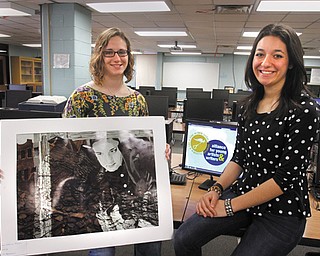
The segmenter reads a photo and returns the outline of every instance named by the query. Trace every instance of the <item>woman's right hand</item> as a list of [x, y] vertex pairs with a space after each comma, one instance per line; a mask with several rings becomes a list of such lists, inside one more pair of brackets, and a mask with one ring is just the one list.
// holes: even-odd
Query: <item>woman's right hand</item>
[[202, 196], [196, 206], [196, 210], [197, 214], [202, 216], [205, 217], [214, 217], [216, 214], [215, 210], [215, 206], [219, 198], [219, 195], [214, 191], [210, 191]]

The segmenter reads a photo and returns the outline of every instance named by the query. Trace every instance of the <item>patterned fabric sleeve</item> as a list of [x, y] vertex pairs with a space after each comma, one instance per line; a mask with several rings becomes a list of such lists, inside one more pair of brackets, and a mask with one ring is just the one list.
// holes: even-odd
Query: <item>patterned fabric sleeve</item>
[[66, 118], [75, 117], [79, 117], [81, 114], [81, 109], [76, 108], [76, 104], [74, 103], [77, 101], [77, 97], [79, 101], [80, 99], [81, 101], [81, 97], [78, 97], [76, 92], [74, 92], [68, 99], [63, 112], [62, 115], [62, 116]]
[[284, 147], [282, 156], [280, 160], [279, 167], [274, 177], [275, 182], [279, 185], [284, 192], [293, 188], [295, 183], [299, 182], [299, 176], [306, 176], [305, 171], [309, 164], [309, 158], [311, 146], [315, 142], [319, 124], [319, 121], [315, 102], [307, 98], [302, 104], [303, 108], [292, 112], [288, 119], [288, 123], [287, 142]]

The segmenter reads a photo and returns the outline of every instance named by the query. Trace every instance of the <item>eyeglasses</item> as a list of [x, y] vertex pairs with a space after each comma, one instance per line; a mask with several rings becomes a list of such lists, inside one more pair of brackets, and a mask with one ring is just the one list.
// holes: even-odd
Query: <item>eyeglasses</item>
[[103, 56], [106, 57], [114, 57], [116, 53], [117, 53], [119, 57], [124, 57], [128, 55], [130, 51], [122, 49], [121, 49], [117, 51], [111, 50], [102, 51]]

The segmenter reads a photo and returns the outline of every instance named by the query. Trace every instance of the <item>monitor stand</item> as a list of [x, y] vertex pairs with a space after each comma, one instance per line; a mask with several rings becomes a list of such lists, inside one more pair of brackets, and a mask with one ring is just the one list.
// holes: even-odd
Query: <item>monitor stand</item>
[[210, 179], [205, 180], [205, 181], [198, 186], [198, 188], [205, 190], [208, 190], [216, 181], [214, 180], [212, 175], [210, 175]]

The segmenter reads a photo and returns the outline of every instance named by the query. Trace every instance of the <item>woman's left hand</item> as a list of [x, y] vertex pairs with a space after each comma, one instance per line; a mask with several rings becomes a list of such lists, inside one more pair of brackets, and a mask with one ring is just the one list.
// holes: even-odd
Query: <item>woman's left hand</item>
[[3, 172], [0, 168], [0, 184], [2, 180], [3, 180], [4, 176]]
[[165, 155], [167, 160], [170, 160], [171, 154], [171, 147], [168, 143], [166, 144]]

